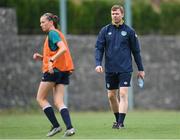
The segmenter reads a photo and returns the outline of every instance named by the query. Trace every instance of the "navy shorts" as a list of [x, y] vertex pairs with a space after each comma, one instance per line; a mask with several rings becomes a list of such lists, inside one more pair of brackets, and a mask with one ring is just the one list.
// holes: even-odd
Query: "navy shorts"
[[119, 87], [128, 87], [130, 86], [131, 78], [131, 74], [132, 76], [131, 72], [127, 73], [120, 73], [116, 72], [118, 73], [106, 73], [105, 76], [106, 84], [106, 88], [110, 90], [115, 89], [119, 89]]
[[70, 72], [67, 72], [58, 71], [54, 72], [53, 74], [51, 74], [48, 72], [43, 73], [42, 80], [44, 82], [54, 82], [56, 84], [61, 84], [68, 85], [69, 84], [69, 80]]

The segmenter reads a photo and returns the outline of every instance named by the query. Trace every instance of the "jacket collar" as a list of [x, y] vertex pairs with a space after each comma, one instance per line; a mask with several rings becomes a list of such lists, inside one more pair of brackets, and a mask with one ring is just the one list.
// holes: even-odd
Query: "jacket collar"
[[122, 24], [123, 26], [124, 20], [122, 20], [118, 23], [117, 24], [112, 21], [112, 25], [117, 26], [115, 27], [120, 27]]

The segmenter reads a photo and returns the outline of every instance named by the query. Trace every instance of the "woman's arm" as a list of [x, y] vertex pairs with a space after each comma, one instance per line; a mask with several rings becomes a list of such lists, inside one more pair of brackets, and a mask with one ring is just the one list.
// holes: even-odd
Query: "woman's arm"
[[38, 60], [42, 61], [43, 60], [43, 56], [42, 55], [38, 53], [34, 53], [33, 55], [33, 59], [37, 61]]
[[56, 58], [57, 60], [59, 56], [60, 57], [67, 49], [63, 41], [61, 41], [57, 43], [57, 45], [59, 48], [58, 52], [53, 56], [50, 58], [51, 63], [52, 62], [56, 60]]

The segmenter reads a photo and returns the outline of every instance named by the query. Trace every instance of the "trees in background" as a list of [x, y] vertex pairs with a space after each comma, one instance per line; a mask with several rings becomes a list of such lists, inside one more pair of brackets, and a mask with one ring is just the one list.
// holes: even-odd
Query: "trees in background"
[[[139, 34], [180, 34], [180, 27], [179, 29], [180, 21], [179, 15], [180, 11], [180, 2], [177, 0], [145, 0], [147, 1], [141, 0], [133, 0], [132, 7], [133, 22], [132, 25], [136, 30]], [[110, 0], [112, 1], [106, 0], [67, 0], [67, 30], [68, 34], [97, 34], [101, 27], [111, 22], [110, 13], [111, 6], [114, 4], [120, 4], [119, 0]], [[16, 9], [17, 15], [17, 20], [19, 32], [21, 34], [37, 34], [42, 33], [39, 27], [39, 18], [43, 13], [47, 12], [51, 12], [55, 14], [59, 15], [59, 0], [0, 0], [0, 7], [11, 7]]]

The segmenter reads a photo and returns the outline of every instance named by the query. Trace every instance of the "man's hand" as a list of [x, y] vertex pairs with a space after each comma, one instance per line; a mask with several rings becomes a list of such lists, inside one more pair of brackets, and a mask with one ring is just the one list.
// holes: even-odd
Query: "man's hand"
[[145, 72], [143, 71], [138, 71], [137, 76], [137, 77], [141, 77], [143, 80], [145, 77]]
[[103, 67], [101, 66], [97, 66], [95, 69], [95, 71], [99, 73], [103, 73]]

